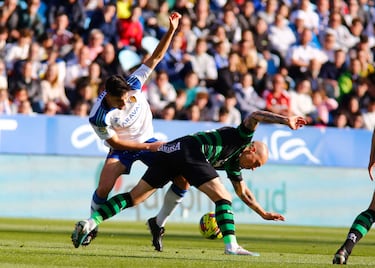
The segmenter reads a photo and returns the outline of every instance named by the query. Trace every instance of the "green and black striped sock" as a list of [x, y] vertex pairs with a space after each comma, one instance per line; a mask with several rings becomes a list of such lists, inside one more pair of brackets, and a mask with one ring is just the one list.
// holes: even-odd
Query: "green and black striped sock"
[[357, 216], [352, 225], [349, 231], [347, 238], [342, 247], [345, 247], [349, 254], [351, 254], [352, 250], [362, 237], [364, 237], [370, 229], [375, 219], [375, 211], [369, 209], [367, 210], [362, 212]]
[[237, 244], [237, 242], [235, 234], [235, 230], [234, 217], [232, 210], [231, 202], [223, 199], [216, 202], [214, 203], [216, 204], [215, 215], [218, 225], [222, 233], [224, 242], [226, 245], [231, 243], [236, 244]]
[[97, 211], [93, 213], [91, 217], [96, 224], [98, 225], [105, 220], [112, 217], [120, 212], [125, 209], [133, 206], [133, 203], [131, 197], [129, 193], [122, 193], [124, 194], [119, 194], [114, 196], [108, 200], [103, 204], [100, 207]]

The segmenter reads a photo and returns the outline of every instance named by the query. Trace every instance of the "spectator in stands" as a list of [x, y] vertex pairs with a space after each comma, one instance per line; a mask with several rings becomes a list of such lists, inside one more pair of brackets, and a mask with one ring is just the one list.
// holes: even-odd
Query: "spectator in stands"
[[118, 54], [115, 49], [114, 45], [112, 43], [108, 43], [104, 45], [103, 50], [97, 57], [94, 61], [95, 62], [99, 65], [101, 69], [100, 73], [102, 81], [103, 80], [104, 80], [110, 76], [116, 74], [125, 75], [125, 73], [119, 61]]
[[19, 15], [19, 19], [17, 28], [20, 29], [24, 29], [26, 28], [31, 30], [33, 34], [34, 39], [39, 39], [41, 35], [46, 31], [45, 26], [38, 12], [38, 10], [40, 7], [40, 0], [27, 0], [27, 7], [26, 9], [21, 11]]
[[182, 120], [180, 119], [184, 119], [185, 113], [185, 106], [187, 99], [187, 95], [186, 91], [182, 90], [177, 90], [177, 93], [175, 103], [175, 111], [176, 109], [175, 115], [175, 119]]
[[290, 16], [290, 21], [294, 21], [296, 16], [302, 11], [304, 15], [304, 27], [310, 29], [314, 34], [318, 34], [319, 32], [319, 17], [312, 7], [311, 1], [307, 0], [302, 0], [300, 1], [299, 2], [298, 9], [292, 12]]
[[10, 115], [13, 113], [11, 105], [11, 100], [10, 100], [7, 88], [1, 87], [0, 88], [0, 116], [3, 115]]
[[48, 23], [51, 29], [56, 29], [56, 19], [58, 18], [58, 14], [66, 14], [68, 17], [68, 30], [74, 33], [83, 34], [85, 29], [86, 18], [86, 14], [84, 6], [83, 1], [77, 0], [51, 0], [46, 4], [48, 4], [47, 13]]
[[19, 103], [17, 112], [18, 114], [29, 115], [35, 115], [35, 113], [32, 108], [31, 104], [29, 100], [24, 100], [26, 101], [23, 101]]
[[65, 87], [67, 92], [68, 99], [73, 103], [74, 93], [75, 88], [77, 79], [84, 76], [88, 76], [88, 72], [91, 61], [89, 55], [89, 50], [87, 46], [83, 46], [80, 50], [78, 56], [77, 62], [73, 62], [67, 65], [66, 68], [66, 74], [64, 84]]
[[374, 130], [375, 128], [375, 99], [373, 98], [371, 98], [367, 105], [367, 109], [363, 111], [362, 110], [362, 115], [364, 123], [364, 127], [369, 130]]
[[5, 57], [4, 57], [8, 73], [11, 73], [13, 70], [15, 62], [19, 60], [23, 60], [27, 59], [32, 41], [32, 35], [31, 31], [27, 29], [22, 29], [24, 30], [20, 30], [20, 35], [16, 42], [12, 43], [10, 43], [8, 48], [6, 50]]
[[358, 119], [358, 115], [361, 115], [361, 112], [359, 104], [359, 99], [356, 95], [352, 95], [348, 97], [348, 98], [344, 103], [340, 103], [338, 110], [339, 111], [343, 111], [346, 113], [348, 121], [348, 125], [353, 128], [361, 128], [363, 127], [359, 125], [357, 121]]
[[269, 78], [269, 76], [267, 72], [267, 61], [263, 59], [260, 59], [256, 64], [255, 71], [254, 69], [252, 73], [253, 75], [253, 85], [254, 89], [259, 96], [263, 96], [263, 93], [266, 89]]
[[347, 115], [345, 111], [337, 111], [334, 115], [334, 119], [333, 126], [339, 128], [346, 128], [350, 127], [349, 124]]
[[223, 68], [228, 67], [228, 58], [229, 52], [226, 48], [226, 45], [224, 41], [217, 41], [217, 42], [213, 44], [213, 47], [212, 54], [214, 58], [216, 67], [218, 70], [218, 71]]
[[[215, 121], [216, 118], [217, 120], [217, 114], [215, 114], [215, 108], [212, 103], [210, 99], [210, 95], [209, 91], [205, 88], [200, 88], [197, 92], [193, 103], [192, 106], [197, 106], [199, 110], [199, 121]], [[196, 107], [192, 107], [193, 110], [191, 112], [195, 114], [194, 110], [195, 108]], [[194, 116], [192, 114], [192, 118], [189, 120], [193, 120]]]
[[234, 51], [230, 53], [228, 60], [228, 66], [226, 67], [220, 68], [218, 71], [218, 78], [216, 83], [215, 84], [214, 88], [216, 92], [223, 95], [224, 96], [226, 96], [228, 92], [229, 91], [233, 90], [233, 85], [240, 82], [240, 80], [241, 76], [247, 72], [247, 69], [240, 59], [238, 53]]
[[8, 31], [6, 27], [1, 25], [0, 26], [0, 58], [3, 59], [5, 58], [6, 52], [11, 43], [7, 42], [8, 36]]
[[66, 65], [65, 61], [61, 58], [59, 56], [59, 52], [56, 47], [55, 47], [48, 48], [48, 51], [46, 51], [47, 55], [47, 58], [41, 61], [40, 69], [39, 72], [39, 76], [40, 78], [44, 77], [47, 69], [50, 64], [57, 63], [59, 67], [59, 72], [62, 77], [65, 77], [66, 73]]
[[308, 79], [303, 79], [298, 82], [296, 86], [295, 91], [293, 90], [289, 91], [290, 99], [290, 105], [292, 114], [305, 117], [316, 109], [315, 105], [313, 103], [311, 95], [312, 92], [311, 83]]
[[77, 101], [73, 107], [72, 110], [72, 115], [75, 115], [81, 117], [85, 117], [89, 115], [91, 107], [91, 104], [87, 102], [82, 100], [83, 101]]
[[185, 74], [184, 81], [184, 87], [179, 89], [179, 90], [183, 90], [186, 94], [186, 100], [184, 106], [184, 107], [188, 107], [189, 106], [194, 102], [196, 94], [202, 88], [206, 88], [202, 85], [200, 85], [198, 76], [194, 71], [190, 71]]
[[246, 67], [249, 72], [253, 71], [255, 68], [259, 59], [258, 52], [254, 42], [253, 35], [250, 31], [246, 32], [252, 34], [247, 35], [248, 39], [242, 39], [239, 43], [238, 52], [241, 59], [241, 60]]
[[54, 46], [58, 49], [60, 56], [64, 56], [70, 51], [71, 45], [71, 39], [73, 38], [73, 34], [74, 33], [69, 30], [68, 29], [69, 23], [69, 19], [67, 14], [63, 13], [59, 13], [57, 16], [56, 21], [56, 27], [57, 28], [53, 29], [52, 36]]
[[325, 30], [328, 27], [330, 10], [329, 11], [330, 4], [330, 0], [317, 0], [316, 3], [316, 8], [315, 12], [317, 13], [319, 20], [319, 27], [318, 31], [321, 32]]
[[11, 102], [11, 108], [12, 114], [17, 114], [20, 106], [22, 102], [30, 100], [29, 99], [28, 92], [26, 88], [24, 87], [19, 87], [11, 92], [10, 96]]
[[88, 41], [89, 57], [91, 61], [95, 60], [99, 54], [103, 51], [104, 41], [104, 36], [100, 29], [92, 29], [89, 33]]
[[286, 89], [286, 83], [283, 75], [279, 73], [274, 75], [272, 79], [272, 87], [264, 93], [264, 97], [266, 101], [266, 110], [275, 113], [282, 115], [289, 116], [292, 114], [290, 100], [290, 96]]
[[193, 71], [198, 75], [199, 81], [208, 87], [212, 86], [218, 78], [218, 74], [213, 56], [209, 55], [207, 52], [208, 47], [207, 46], [207, 40], [199, 38], [197, 41], [195, 50], [193, 54], [191, 54], [189, 59], [192, 65]]
[[[265, 51], [269, 51], [271, 48], [270, 41], [268, 37], [268, 28], [269, 26], [266, 21], [261, 17], [259, 17], [256, 22], [256, 24], [253, 31], [253, 35], [254, 43], [256, 48], [259, 53], [263, 53]], [[275, 0], [271, 0], [269, 1], [273, 1]], [[274, 19], [273, 22], [275, 21]]]
[[4, 88], [8, 90], [8, 78], [5, 63], [3, 59], [1, 57], [0, 59], [0, 88]]
[[90, 83], [90, 82], [89, 78], [85, 76], [86, 77], [81, 77], [77, 79], [75, 91], [74, 89], [74, 95], [71, 101], [71, 107], [75, 107], [76, 106], [78, 102], [86, 102], [89, 106], [89, 111], [95, 102], [97, 100], [96, 99], [93, 93], [94, 91]]
[[89, 22], [88, 30], [95, 29], [99, 29], [103, 33], [104, 37], [104, 43], [111, 43], [117, 50], [118, 41], [119, 41], [117, 25], [117, 21], [116, 4], [110, 1], [110, 2], [106, 3], [103, 8], [99, 8], [95, 10], [91, 17], [90, 24]]
[[[224, 100], [224, 102], [220, 108], [218, 113], [219, 117], [217, 120], [224, 123], [231, 125], [239, 125], [238, 123], [242, 121], [242, 119], [240, 111], [236, 108], [237, 102], [237, 98], [236, 94], [234, 90], [230, 90], [227, 94]], [[220, 120], [220, 109], [221, 109], [223, 108], [228, 112], [225, 117], [225, 120]]]
[[336, 98], [340, 103], [346, 95], [350, 93], [356, 85], [361, 76], [361, 64], [359, 59], [357, 58], [352, 58], [350, 61], [350, 65], [349, 69], [338, 77], [339, 94]]
[[[227, 37], [227, 34], [224, 25], [219, 24], [214, 27], [214, 28], [212, 32], [209, 36], [209, 40], [208, 40], [210, 44], [209, 51], [210, 54], [215, 56], [216, 53], [218, 53], [218, 49], [220, 50], [219, 54], [224, 60], [223, 64], [227, 63], [225, 60], [230, 52], [232, 47], [237, 45], [237, 43], [231, 43]], [[217, 64], [217, 66], [221, 66], [222, 64]], [[220, 44], [220, 47], [217, 47], [218, 44]], [[216, 60], [215, 58], [215, 62], [218, 63]]]
[[225, 124], [228, 124], [229, 112], [228, 108], [224, 106], [223, 106], [219, 108], [218, 114], [218, 118], [217, 122]]
[[[323, 40], [322, 49], [323, 53], [327, 56], [327, 61], [334, 62], [335, 55], [335, 51], [340, 48], [338, 48], [337, 43], [335, 39], [336, 37], [332, 32], [328, 31], [327, 31], [324, 36]], [[324, 61], [323, 65], [325, 63]]]
[[223, 13], [223, 16], [221, 22], [220, 20], [220, 25], [224, 28], [226, 37], [231, 44], [237, 44], [241, 39], [241, 31], [242, 31], [235, 13], [234, 13], [233, 9], [225, 9]]
[[102, 69], [100, 65], [96, 62], [92, 62], [89, 67], [89, 72], [87, 78], [92, 89], [92, 96], [94, 99], [98, 97], [101, 85], [105, 80], [101, 79], [101, 73]]
[[345, 51], [341, 49], [337, 49], [334, 53], [334, 60], [332, 61], [329, 60], [323, 64], [321, 68], [318, 76], [321, 80], [321, 84], [324, 84], [327, 91], [326, 93], [328, 97], [333, 98], [337, 98], [339, 95], [338, 78], [347, 70], [346, 63], [346, 55]]
[[165, 32], [168, 29], [169, 25], [169, 6], [168, 1], [164, 0], [162, 1], [160, 1], [158, 9], [156, 16], [156, 23], [161, 32]]
[[318, 60], [319, 62], [324, 63], [327, 59], [326, 55], [320, 50], [310, 45], [312, 37], [312, 33], [310, 29], [306, 28], [302, 32], [299, 44], [292, 46], [288, 51], [286, 60], [289, 71], [290, 76], [295, 80], [297, 80], [305, 75], [308, 70], [308, 68], [312, 59]]
[[349, 30], [346, 26], [342, 24], [342, 15], [338, 12], [334, 12], [330, 14], [329, 27], [325, 30], [327, 31], [320, 33], [323, 35], [328, 31], [333, 33], [334, 34], [336, 38], [335, 38], [338, 47], [342, 48], [347, 51], [355, 45], [357, 41], [356, 40], [352, 35]]
[[183, 47], [183, 35], [180, 33], [175, 34], [167, 51], [164, 57], [161, 61], [156, 68], [156, 70], [162, 70], [166, 71], [170, 79], [172, 84], [177, 88], [182, 86], [184, 78], [186, 72], [192, 71], [192, 67], [189, 59], [189, 55], [185, 54]]
[[265, 4], [265, 6], [264, 10], [261, 10], [257, 12], [257, 17], [262, 19], [264, 21], [269, 25], [273, 23], [274, 23], [275, 17], [276, 12], [278, 7], [278, 1], [276, 0], [267, 0]]
[[64, 82], [64, 78], [63, 74], [59, 73], [59, 68], [57, 63], [52, 63], [48, 65], [48, 67], [45, 76], [41, 81], [40, 85], [41, 85], [42, 98], [45, 105], [51, 101], [55, 102], [57, 106], [57, 113], [62, 114], [68, 113], [70, 108], [70, 103], [65, 93]]
[[153, 115], [157, 115], [161, 113], [162, 109], [169, 103], [174, 102], [176, 98], [176, 90], [173, 85], [169, 82], [169, 78], [167, 72], [162, 70], [157, 72], [156, 76], [148, 85], [146, 93], [149, 104]]
[[288, 25], [288, 22], [282, 14], [277, 14], [274, 23], [269, 26], [268, 37], [272, 51], [276, 51], [279, 56], [283, 58], [285, 58], [289, 47], [296, 42], [296, 38], [292, 30]]
[[51, 101], [47, 101], [45, 104], [43, 114], [46, 115], [53, 116], [58, 114], [60, 110], [60, 107], [55, 103], [57, 102]]
[[185, 52], [187, 53], [191, 53], [194, 51], [196, 44], [197, 37], [193, 31], [192, 28], [192, 19], [187, 15], [183, 15], [181, 19], [181, 23], [179, 24], [178, 35], [182, 35], [182, 45], [181, 49]]
[[200, 110], [197, 104], [193, 103], [184, 109], [184, 112], [181, 118], [182, 120], [186, 120], [194, 122], [196, 122], [200, 121]]
[[353, 121], [351, 127], [351, 128], [356, 129], [361, 129], [365, 128], [364, 120], [362, 114], [360, 113], [356, 113], [353, 117]]
[[174, 102], [170, 102], [172, 103], [169, 103], [162, 109], [160, 114], [155, 117], [156, 118], [162, 119], [165, 120], [174, 120], [176, 116], [176, 106]]
[[192, 30], [196, 36], [200, 39], [207, 39], [213, 26], [216, 21], [216, 16], [214, 13], [210, 12], [210, 9], [208, 1], [204, 0], [197, 0], [194, 6], [194, 11], [192, 19]]
[[8, 41], [11, 42], [15, 42], [18, 38], [19, 40], [20, 35], [18, 25], [19, 27], [20, 14], [22, 9], [20, 5], [17, 0], [4, 0], [2, 5], [0, 9], [0, 25], [4, 25], [7, 29], [9, 34]]
[[138, 51], [142, 48], [142, 44], [141, 44], [143, 36], [143, 32], [144, 32], [142, 24], [140, 21], [142, 10], [139, 6], [134, 6], [131, 10], [131, 14], [130, 18], [126, 19], [118, 19], [118, 27], [119, 43], [118, 45], [119, 49], [125, 48], [126, 49], [130, 49]]
[[254, 26], [256, 22], [257, 14], [255, 11], [255, 9], [253, 1], [243, 1], [242, 5], [240, 9], [241, 13], [238, 16], [239, 24], [242, 30], [243, 31], [247, 29], [252, 29]]
[[239, 109], [242, 118], [244, 118], [253, 112], [265, 109], [266, 103], [264, 99], [258, 95], [253, 86], [253, 78], [250, 73], [246, 73], [242, 75], [240, 83], [235, 84], [234, 87], [237, 103], [236, 107]]
[[333, 115], [334, 111], [338, 108], [338, 102], [333, 98], [331, 98], [326, 95], [326, 90], [322, 87], [317, 90], [312, 92], [312, 100], [314, 107], [315, 105], [316, 110], [309, 114], [308, 117], [310, 120], [311, 124], [316, 125], [321, 125], [325, 126], [332, 125], [333, 123]]
[[33, 111], [37, 113], [42, 113], [44, 106], [42, 95], [40, 88], [40, 79], [33, 79], [32, 75], [32, 71], [33, 65], [31, 61], [25, 61], [23, 65], [21, 74], [15, 77], [12, 77], [9, 83], [9, 87], [10, 93], [13, 97], [19, 89], [26, 89], [28, 98], [29, 98]]

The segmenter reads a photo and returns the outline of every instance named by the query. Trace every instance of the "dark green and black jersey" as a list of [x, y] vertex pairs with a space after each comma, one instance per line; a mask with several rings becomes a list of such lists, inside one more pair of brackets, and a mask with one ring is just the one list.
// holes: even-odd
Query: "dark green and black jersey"
[[246, 129], [242, 124], [236, 128], [230, 127], [225, 127], [210, 131], [200, 132], [190, 136], [194, 137], [200, 144], [202, 153], [206, 156], [207, 159], [214, 168], [220, 170], [225, 170], [229, 178], [233, 180], [242, 180], [239, 164], [239, 156], [245, 147], [251, 143], [254, 132]]

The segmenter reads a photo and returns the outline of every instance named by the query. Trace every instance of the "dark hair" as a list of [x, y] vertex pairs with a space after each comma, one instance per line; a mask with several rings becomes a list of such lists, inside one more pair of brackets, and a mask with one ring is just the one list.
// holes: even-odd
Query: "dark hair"
[[120, 97], [124, 95], [124, 93], [125, 93], [131, 90], [130, 86], [128, 84], [125, 80], [121, 75], [111, 75], [107, 80], [105, 86], [107, 93], [113, 96]]

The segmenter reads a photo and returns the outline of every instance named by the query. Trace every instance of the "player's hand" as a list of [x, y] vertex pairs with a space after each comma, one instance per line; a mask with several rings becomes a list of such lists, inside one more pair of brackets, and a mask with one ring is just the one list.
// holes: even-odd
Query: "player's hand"
[[304, 118], [300, 116], [290, 116], [288, 119], [289, 123], [290, 124], [288, 124], [291, 129], [295, 130], [300, 128], [307, 124], [307, 120]]
[[163, 141], [157, 141], [149, 144], [149, 149], [151, 152], [155, 152], [158, 151], [159, 147], [164, 144], [166, 143]]
[[175, 30], [176, 30], [179, 24], [179, 21], [181, 17], [181, 14], [180, 14], [176, 12], [172, 12], [170, 16], [169, 15], [170, 27]]
[[276, 213], [271, 212], [267, 212], [264, 216], [263, 214], [263, 219], [268, 220], [281, 221], [285, 221], [285, 217], [283, 215]]

